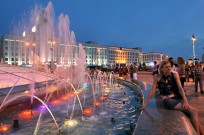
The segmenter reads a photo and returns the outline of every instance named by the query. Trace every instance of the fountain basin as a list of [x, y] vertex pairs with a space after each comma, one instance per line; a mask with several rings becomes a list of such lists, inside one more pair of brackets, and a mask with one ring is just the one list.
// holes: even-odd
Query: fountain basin
[[[49, 108], [52, 112], [58, 123], [60, 128], [60, 131], [66, 134], [85, 134], [89, 135], [94, 134], [112, 134], [123, 133], [125, 134], [134, 132], [132, 130], [136, 124], [140, 113], [137, 109], [140, 105], [140, 101], [136, 100], [135, 90], [131, 88], [121, 85], [119, 87], [117, 85], [110, 89], [112, 89], [108, 94], [104, 100], [100, 100], [100, 96], [96, 93], [96, 97], [98, 105], [97, 107], [93, 105], [93, 97], [90, 90], [86, 97], [86, 102], [81, 102], [85, 113], [87, 108], [91, 108], [91, 110], [87, 111], [87, 114], [82, 114], [79, 104], [74, 97], [68, 99], [61, 97], [57, 97], [57, 93], [54, 94], [52, 100], [47, 104]], [[33, 118], [28, 120], [29, 119], [24, 119], [19, 117], [19, 125], [18, 130], [14, 129], [9, 130], [9, 134], [23, 134], [28, 133], [24, 131], [30, 131], [32, 135], [35, 130], [36, 125], [40, 125], [38, 128], [37, 134], [60, 134], [48, 112], [46, 109], [39, 109], [40, 103], [36, 103], [34, 100], [35, 105], [33, 106], [33, 110], [36, 112]], [[7, 116], [2, 122], [7, 123], [10, 121], [11, 117]], [[43, 111], [43, 115], [40, 122], [38, 121], [40, 113], [40, 111]], [[23, 106], [27, 106], [29, 109], [29, 103], [22, 105]], [[72, 110], [74, 101], [76, 103], [74, 106], [75, 110]], [[68, 112], [68, 118], [67, 115], [67, 107], [69, 103]], [[79, 95], [80, 98], [83, 99], [83, 95]], [[54, 102], [55, 100], [59, 100], [59, 102]], [[17, 114], [21, 112], [16, 111]], [[69, 115], [72, 114], [72, 116]]]

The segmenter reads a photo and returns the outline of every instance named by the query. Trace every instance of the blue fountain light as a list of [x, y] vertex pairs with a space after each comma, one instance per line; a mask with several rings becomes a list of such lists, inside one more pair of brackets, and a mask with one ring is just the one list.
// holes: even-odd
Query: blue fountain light
[[83, 88], [88, 88], [88, 86], [85, 82], [82, 87]]

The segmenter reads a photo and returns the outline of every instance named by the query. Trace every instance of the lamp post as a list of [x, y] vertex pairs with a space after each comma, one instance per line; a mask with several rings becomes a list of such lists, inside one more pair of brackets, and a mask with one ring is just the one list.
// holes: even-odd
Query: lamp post
[[49, 40], [48, 43], [50, 44], [51, 58], [50, 67], [51, 73], [53, 73], [54, 67], [54, 59], [53, 46], [54, 46], [56, 42], [53, 40]]
[[193, 63], [195, 64], [196, 55], [195, 52], [195, 44], [196, 38], [193, 33], [191, 40], [192, 38], [193, 50]]

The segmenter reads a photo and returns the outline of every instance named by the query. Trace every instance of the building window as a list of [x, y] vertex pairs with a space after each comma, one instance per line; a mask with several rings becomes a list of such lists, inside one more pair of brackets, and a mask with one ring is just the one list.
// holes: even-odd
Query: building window
[[5, 41], [4, 44], [7, 45], [8, 43], [8, 41]]

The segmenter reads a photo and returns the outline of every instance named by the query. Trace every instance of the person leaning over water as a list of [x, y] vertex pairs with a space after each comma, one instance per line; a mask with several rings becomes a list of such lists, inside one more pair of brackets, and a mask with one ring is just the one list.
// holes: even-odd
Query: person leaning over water
[[195, 108], [189, 105], [189, 104], [185, 95], [184, 90], [181, 85], [180, 79], [178, 73], [176, 72], [172, 72], [171, 69], [171, 65], [169, 61], [162, 61], [159, 66], [159, 74], [155, 74], [153, 80], [153, 84], [152, 88], [147, 97], [143, 105], [142, 104], [142, 108], [143, 110], [146, 106], [148, 102], [155, 92], [156, 91], [156, 87], [158, 84], [158, 89], [159, 89], [162, 101], [166, 109], [183, 111], [189, 114], [190, 121], [196, 131], [199, 135], [204, 135], [204, 132], [202, 127], [198, 119], [198, 110]]

